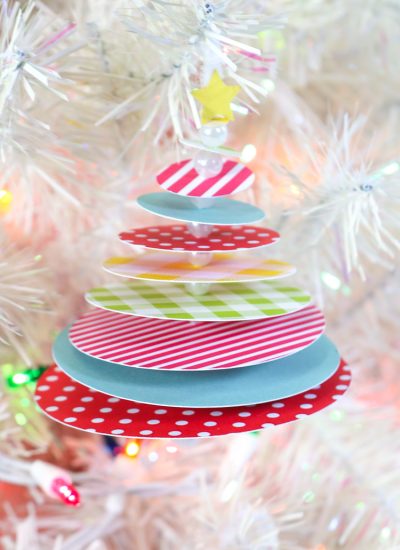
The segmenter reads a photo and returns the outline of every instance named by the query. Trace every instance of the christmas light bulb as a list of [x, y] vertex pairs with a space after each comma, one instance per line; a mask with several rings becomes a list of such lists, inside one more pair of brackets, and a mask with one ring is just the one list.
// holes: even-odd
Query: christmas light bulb
[[67, 505], [77, 507], [80, 503], [80, 497], [79, 493], [72, 483], [70, 476], [66, 471], [46, 462], [36, 460], [31, 465], [31, 472], [32, 476], [38, 485], [43, 491], [47, 495], [52, 498], [57, 499]]
[[0, 189], [0, 214], [5, 214], [9, 212], [13, 198], [13, 196], [11, 192], [5, 189]]
[[80, 503], [80, 497], [79, 493], [74, 486], [63, 478], [62, 477], [53, 479], [51, 486], [54, 495], [58, 497], [65, 505], [77, 507]]
[[139, 454], [141, 445], [140, 444], [138, 440], [132, 440], [127, 443], [124, 449], [124, 451], [125, 455], [131, 458], [135, 458]]

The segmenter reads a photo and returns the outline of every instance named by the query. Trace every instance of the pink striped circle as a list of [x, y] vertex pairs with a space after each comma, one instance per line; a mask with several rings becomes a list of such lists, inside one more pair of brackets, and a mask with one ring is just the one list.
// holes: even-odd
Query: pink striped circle
[[215, 176], [208, 178], [199, 175], [194, 166], [193, 160], [188, 159], [177, 163], [172, 164], [166, 169], [157, 175], [157, 181], [164, 190], [184, 196], [209, 198], [213, 197], [231, 195], [245, 190], [254, 182], [255, 176], [249, 168], [240, 163], [230, 160], [226, 160], [223, 164], [221, 172]]
[[312, 344], [324, 332], [325, 324], [322, 313], [314, 306], [309, 306], [299, 311], [285, 316], [248, 321], [222, 322], [214, 323], [167, 320], [130, 316], [107, 310], [92, 310], [75, 322], [69, 333], [71, 343], [80, 351], [96, 358], [123, 365], [141, 368], [164, 370], [209, 370], [234, 368], [253, 365], [284, 357], [296, 353]]

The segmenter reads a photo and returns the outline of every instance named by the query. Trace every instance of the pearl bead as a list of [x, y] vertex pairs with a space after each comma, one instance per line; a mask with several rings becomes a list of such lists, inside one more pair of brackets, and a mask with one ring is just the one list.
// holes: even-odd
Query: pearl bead
[[217, 147], [224, 144], [226, 142], [228, 135], [227, 125], [206, 125], [201, 127], [200, 132], [200, 136], [202, 141], [206, 146], [211, 147]]
[[208, 151], [199, 151], [194, 158], [194, 167], [200, 176], [207, 178], [215, 176], [222, 170], [223, 164], [223, 160], [221, 156], [217, 154], [206, 152]]

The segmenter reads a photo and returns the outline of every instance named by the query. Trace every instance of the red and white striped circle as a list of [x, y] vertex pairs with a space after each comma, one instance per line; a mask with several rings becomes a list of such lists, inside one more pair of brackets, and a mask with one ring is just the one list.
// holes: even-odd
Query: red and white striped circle
[[248, 406], [221, 408], [182, 408], [144, 404], [117, 398], [88, 388], [70, 378], [57, 367], [50, 367], [38, 381], [35, 396], [39, 406], [48, 416], [57, 421], [75, 428], [90, 432], [124, 437], [147, 438], [196, 438], [218, 436], [264, 429], [274, 425], [283, 424], [312, 415], [334, 403], [348, 389], [351, 379], [350, 368], [342, 360], [339, 367], [333, 376], [322, 384], [295, 396], [277, 401]]
[[177, 163], [172, 164], [166, 169], [157, 175], [157, 181], [164, 190], [184, 196], [207, 198], [230, 195], [245, 190], [254, 182], [255, 176], [249, 168], [240, 163], [230, 160], [226, 160], [223, 164], [222, 170], [215, 176], [207, 178], [200, 175], [195, 169], [193, 160], [188, 159]]
[[214, 226], [210, 234], [206, 237], [196, 238], [183, 223], [172, 225], [160, 225], [141, 228], [136, 228], [120, 233], [119, 237], [124, 242], [131, 245], [140, 246], [150, 249], [178, 252], [223, 252], [239, 250], [244, 250], [262, 247], [273, 244], [279, 240], [279, 234], [272, 230], [261, 227], [245, 225], [241, 226]]
[[314, 306], [308, 306], [300, 311], [284, 316], [249, 321], [221, 322], [217, 323], [181, 321], [136, 317], [106, 310], [92, 310], [75, 322], [69, 333], [71, 343], [80, 351], [99, 359], [132, 367], [161, 370], [210, 370], [234, 368], [253, 365], [292, 355], [309, 346], [321, 335], [325, 327], [323, 314]]

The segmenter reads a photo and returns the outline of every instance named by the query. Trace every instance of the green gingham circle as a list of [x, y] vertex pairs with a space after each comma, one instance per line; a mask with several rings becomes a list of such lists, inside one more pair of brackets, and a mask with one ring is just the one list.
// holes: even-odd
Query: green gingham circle
[[116, 283], [107, 285], [90, 290], [85, 297], [88, 302], [97, 307], [126, 314], [153, 318], [183, 320], [208, 321], [226, 321], [258, 319], [266, 317], [273, 317], [288, 314], [299, 310], [310, 304], [311, 298], [307, 292], [283, 283], [267, 281], [249, 284], [242, 283], [222, 284], [213, 285], [208, 293], [201, 295], [194, 295], [189, 292], [184, 285], [167, 285], [141, 281], [134, 281], [120, 284]]

